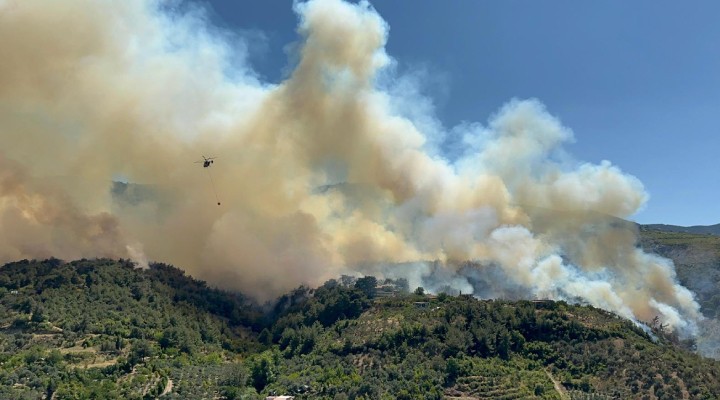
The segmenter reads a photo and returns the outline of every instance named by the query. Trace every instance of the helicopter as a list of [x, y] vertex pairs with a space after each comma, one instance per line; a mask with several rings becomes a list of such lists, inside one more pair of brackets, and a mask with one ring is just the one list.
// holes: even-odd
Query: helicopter
[[202, 156], [203, 160], [197, 161], [194, 163], [203, 163], [203, 167], [206, 168], [208, 168], [214, 162], [213, 160], [217, 157], [205, 157], [204, 155]]
[[[207, 168], [211, 166], [214, 162], [215, 157], [206, 157], [202, 155], [203, 160], [197, 161], [194, 162], [197, 163], [201, 163], [203, 164], [203, 168]], [[217, 205], [219, 206], [221, 205], [215, 186], [210, 170], [207, 170], [213, 190], [214, 193], [217, 201]]]

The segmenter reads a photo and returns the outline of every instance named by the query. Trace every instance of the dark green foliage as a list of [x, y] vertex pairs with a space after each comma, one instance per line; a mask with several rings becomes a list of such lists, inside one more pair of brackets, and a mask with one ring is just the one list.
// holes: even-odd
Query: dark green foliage
[[[0, 398], [40, 398], [42, 394], [54, 393], [56, 398], [143, 398], [139, 394], [162, 393], [162, 377], [169, 371], [186, 368], [183, 364], [203, 364], [210, 355], [221, 361], [261, 347], [251, 329], [262, 329], [264, 322], [260, 308], [241, 296], [206, 287], [204, 283], [185, 276], [181, 271], [167, 265], [157, 264], [148, 270], [137, 269], [126, 261], [98, 260], [82, 260], [66, 264], [53, 259], [39, 262], [26, 261], [5, 265], [0, 271], [0, 280], [6, 289], [0, 297], [0, 325], [14, 326], [24, 333], [0, 330], [0, 366], [0, 382], [10, 382], [11, 386], [2, 388]], [[161, 365], [167, 357], [182, 362], [176, 365]]]
[[[601, 398], [641, 398], [640, 391], [632, 392], [634, 383], [655, 385], [655, 376], [679, 376], [659, 384], [664, 397], [670, 399], [684, 385], [692, 384], [707, 395], [720, 387], [720, 379], [705, 376], [702, 383], [692, 371], [699, 366], [720, 372], [719, 363], [696, 356], [673, 346], [653, 342], [649, 336], [630, 322], [598, 309], [574, 306], [561, 302], [527, 302], [479, 301], [466, 296], [438, 298], [422, 309], [412, 304], [418, 297], [380, 299], [358, 317], [338, 319], [325, 330], [317, 325], [317, 310], [327, 306], [322, 302], [337, 298], [343, 287], [319, 288], [315, 296], [297, 304], [283, 315], [274, 326], [280, 357], [275, 380], [268, 383], [265, 392], [298, 393], [298, 386], [307, 386], [312, 394], [311, 398], [336, 398], [366, 395], [372, 398], [440, 398], [444, 396], [494, 398], [559, 398], [548, 372], [570, 391], [578, 395], [594, 393]], [[658, 361], [664, 354], [673, 354], [673, 362]], [[654, 363], [659, 368], [647, 374], [647, 366]], [[303, 347], [303, 341], [312, 337], [312, 346]], [[321, 289], [335, 294], [319, 296]]]
[[277, 373], [276, 370], [276, 362], [271, 352], [265, 352], [253, 358], [250, 362], [251, 368], [250, 366], [251, 382], [253, 387], [258, 391], [262, 391], [270, 382], [274, 381]]
[[280, 340], [283, 331], [289, 328], [294, 329], [311, 326], [317, 322], [326, 327], [330, 326], [339, 320], [358, 318], [371, 304], [365, 292], [357, 288], [350, 288], [334, 285], [324, 285], [313, 292], [313, 297], [302, 296], [302, 300], [294, 300], [290, 302], [291, 306], [275, 318], [277, 319], [272, 328], [274, 342]]
[[377, 279], [373, 276], [367, 276], [362, 278], [357, 279], [355, 284], [355, 288], [361, 290], [367, 297], [371, 299], [375, 297], [377, 283]]
[[[164, 399], [206, 398], [255, 399], [272, 393], [295, 395], [297, 399], [441, 399], [446, 397], [560, 399], [551, 377], [564, 386], [572, 398], [641, 398], [651, 391], [657, 399], [716, 398], [720, 392], [720, 364], [703, 359], [663, 339], [656, 342], [630, 322], [605, 311], [558, 302], [480, 301], [467, 296], [404, 294], [397, 282], [348, 278], [332, 281], [315, 290], [303, 286], [281, 297], [265, 314], [245, 297], [210, 288], [173, 267], [156, 263], [150, 270], [138, 270], [125, 261], [85, 260], [69, 263], [49, 260], [12, 263], [0, 269], [0, 319], [4, 327], [0, 333], [0, 399], [68, 398], [139, 399], [156, 397], [172, 383], [172, 390]], [[386, 285], [384, 297], [372, 298], [378, 285]]]

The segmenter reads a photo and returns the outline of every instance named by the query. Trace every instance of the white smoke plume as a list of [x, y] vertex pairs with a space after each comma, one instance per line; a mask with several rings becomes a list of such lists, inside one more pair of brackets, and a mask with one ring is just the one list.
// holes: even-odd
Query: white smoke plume
[[[0, 4], [0, 206], [0, 261], [54, 256], [68, 259], [92, 256], [133, 257], [141, 266], [148, 259], [172, 263], [209, 282], [267, 299], [302, 283], [317, 284], [346, 271], [385, 271], [427, 285], [432, 276], [435, 291], [447, 286], [480, 296], [526, 296], [584, 301], [635, 320], [651, 320], [655, 315], [680, 332], [693, 333], [701, 316], [692, 293], [678, 284], [672, 263], [637, 249], [635, 232], [616, 219], [633, 215], [648, 199], [641, 183], [610, 163], [586, 164], [573, 161], [561, 147], [574, 136], [536, 100], [512, 100], [485, 124], [466, 123], [451, 130], [463, 134], [464, 155], [449, 161], [436, 146], [445, 129], [431, 114], [433, 104], [426, 98], [413, 98], [412, 79], [401, 79], [391, 72], [394, 60], [384, 51], [389, 27], [368, 3], [351, 4], [338, 0], [314, 0], [295, 4], [301, 40], [297, 65], [287, 79], [276, 85], [263, 83], [248, 65], [243, 38], [214, 34], [201, 9], [187, 10], [156, 1], [36, 0], [3, 0]], [[217, 207], [206, 170], [193, 163], [201, 154], [219, 157], [211, 169], [222, 205]], [[119, 177], [139, 185], [131, 189], [111, 183]]]

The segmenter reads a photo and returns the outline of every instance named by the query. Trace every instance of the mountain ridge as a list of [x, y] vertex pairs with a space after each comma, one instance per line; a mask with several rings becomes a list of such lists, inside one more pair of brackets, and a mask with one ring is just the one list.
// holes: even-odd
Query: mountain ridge
[[720, 235], [720, 223], [713, 225], [705, 225], [683, 226], [674, 225], [666, 224], [640, 224], [640, 226], [646, 228], [644, 229], [657, 230], [667, 232], [677, 232], [686, 233], [703, 234]]

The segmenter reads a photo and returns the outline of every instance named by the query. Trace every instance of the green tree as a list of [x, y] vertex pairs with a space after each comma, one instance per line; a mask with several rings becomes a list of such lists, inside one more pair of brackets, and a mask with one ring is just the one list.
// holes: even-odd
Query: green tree
[[457, 359], [451, 357], [448, 359], [445, 370], [446, 376], [446, 385], [451, 386], [454, 384], [460, 373], [460, 366]]
[[58, 386], [58, 382], [54, 379], [50, 379], [45, 389], [46, 399], [52, 399], [54, 394], [57, 390]]
[[276, 375], [275, 366], [272, 355], [268, 352], [264, 352], [253, 360], [251, 367], [251, 378], [253, 387], [259, 392], [263, 390], [268, 384], [274, 381]]
[[267, 345], [271, 344], [271, 340], [272, 338], [270, 333], [267, 328], [264, 328], [261, 332], [258, 337], [258, 341], [263, 344]]
[[367, 277], [360, 278], [355, 282], [355, 287], [365, 293], [368, 298], [374, 298], [376, 293], [377, 281], [376, 277], [372, 276], [365, 276]]
[[510, 356], [511, 344], [511, 336], [507, 331], [503, 331], [498, 335], [497, 350], [499, 357], [505, 360], [508, 360]]
[[38, 323], [44, 322], [46, 319], [43, 309], [39, 306], [36, 306], [33, 310], [31, 318], [31, 322]]
[[140, 363], [145, 357], [151, 357], [153, 354], [153, 348], [147, 340], [137, 340], [133, 345], [128, 360], [128, 364], [133, 365]]

